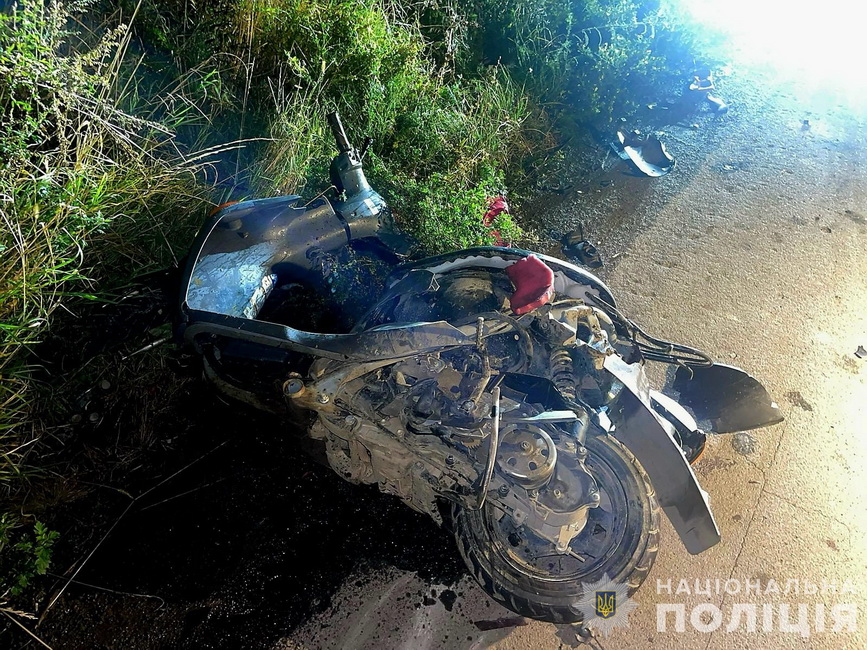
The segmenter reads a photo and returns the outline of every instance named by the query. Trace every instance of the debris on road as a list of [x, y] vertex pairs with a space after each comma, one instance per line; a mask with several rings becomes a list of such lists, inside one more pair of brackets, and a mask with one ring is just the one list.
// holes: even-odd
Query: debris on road
[[721, 114], [726, 113], [729, 107], [722, 99], [710, 93], [708, 93], [705, 98], [713, 107], [716, 113]]
[[689, 89], [694, 92], [706, 92], [715, 90], [715, 85], [712, 73], [706, 70], [696, 71], [694, 75], [693, 80], [690, 84]]
[[666, 150], [665, 146], [659, 139], [652, 135], [644, 136], [638, 131], [627, 133], [618, 130], [617, 137], [623, 152], [642, 173], [650, 177], [658, 177], [668, 174], [675, 166], [675, 160]]
[[725, 101], [711, 92], [716, 90], [715, 83], [713, 79], [713, 74], [709, 71], [706, 70], [702, 71], [696, 71], [692, 81], [689, 86], [690, 93], [703, 93], [706, 101], [712, 106], [714, 111], [719, 114], [727, 113], [729, 107]]
[[487, 631], [506, 628], [524, 626], [529, 625], [529, 620], [523, 617], [508, 617], [491, 620], [482, 620], [473, 622], [480, 631]]
[[867, 358], [867, 351], [864, 347], [859, 345], [856, 351], [855, 352], [855, 356], [861, 359]]
[[730, 162], [721, 164], [719, 167], [719, 171], [726, 173], [731, 173], [736, 172], [741, 170], [745, 167], [742, 163], [735, 161]]
[[561, 249], [564, 256], [568, 259], [591, 269], [597, 269], [602, 267], [603, 265], [598, 249], [588, 240], [584, 236], [583, 225], [579, 225], [579, 229], [565, 234], [561, 239]]

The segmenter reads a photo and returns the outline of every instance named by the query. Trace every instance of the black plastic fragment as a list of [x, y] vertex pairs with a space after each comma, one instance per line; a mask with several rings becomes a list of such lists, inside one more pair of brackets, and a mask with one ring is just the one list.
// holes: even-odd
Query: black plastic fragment
[[755, 429], [783, 422], [784, 417], [764, 386], [757, 380], [739, 368], [721, 364], [715, 364], [707, 367], [678, 368], [671, 388], [678, 394], [677, 401], [692, 411], [701, 428], [716, 433], [727, 433]]

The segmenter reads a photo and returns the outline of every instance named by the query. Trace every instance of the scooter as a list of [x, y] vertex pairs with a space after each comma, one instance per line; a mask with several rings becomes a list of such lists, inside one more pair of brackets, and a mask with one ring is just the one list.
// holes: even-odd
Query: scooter
[[[577, 623], [587, 618], [587, 585], [607, 579], [633, 593], [647, 576], [658, 550], [660, 508], [691, 554], [701, 553], [720, 541], [720, 532], [690, 464], [704, 449], [707, 432], [744, 431], [783, 420], [763, 385], [740, 369], [715, 363], [701, 351], [650, 336], [620, 310], [610, 289], [588, 270], [553, 257], [515, 248], [477, 247], [410, 262], [401, 252], [401, 239], [385, 200], [369, 186], [362, 167], [364, 152], [352, 147], [336, 113], [327, 116], [339, 150], [330, 167], [337, 198], [320, 197], [305, 203], [298, 195], [251, 200], [220, 207], [196, 237], [183, 275], [176, 336], [200, 358], [205, 376], [221, 394], [288, 419], [287, 432], [298, 431], [299, 443], [316, 448], [333, 470], [348, 482], [374, 484], [453, 530], [461, 556], [481, 586], [492, 598], [522, 616], [557, 623]], [[652, 361], [671, 368], [664, 391], [652, 389], [644, 367]]]

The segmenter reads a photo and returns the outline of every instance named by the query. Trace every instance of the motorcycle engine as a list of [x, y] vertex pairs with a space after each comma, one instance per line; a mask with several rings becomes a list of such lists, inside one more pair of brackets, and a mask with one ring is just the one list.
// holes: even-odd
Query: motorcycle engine
[[[343, 384], [337, 409], [322, 412], [310, 435], [324, 440], [330, 465], [347, 481], [374, 484], [440, 521], [438, 501], [444, 498], [470, 508], [479, 508], [486, 495], [519, 524], [525, 523], [563, 549], [584, 524], [588, 507], [594, 507], [595, 481], [583, 463], [581, 442], [574, 435], [586, 433], [592, 410], [604, 404], [611, 387], [599, 372], [606, 336], [585, 305], [570, 304], [548, 306], [517, 318], [508, 312], [508, 298], [513, 289], [506, 275], [485, 269], [467, 269], [435, 279], [428, 273], [415, 274], [387, 294], [358, 326], [364, 328], [392, 323], [446, 320], [456, 326], [478, 325], [480, 344], [415, 356], [379, 368]], [[572, 418], [566, 425], [545, 421], [546, 412], [570, 413], [584, 409], [584, 418]], [[498, 409], [494, 409], [492, 386], [498, 386]], [[496, 443], [496, 458], [489, 458], [493, 438]]]

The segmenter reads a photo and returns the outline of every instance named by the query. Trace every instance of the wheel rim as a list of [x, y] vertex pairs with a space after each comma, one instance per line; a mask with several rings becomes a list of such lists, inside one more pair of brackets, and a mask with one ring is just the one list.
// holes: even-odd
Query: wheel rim
[[587, 467], [596, 480], [599, 488], [600, 502], [598, 507], [589, 509], [586, 527], [569, 543], [570, 554], [558, 554], [553, 543], [540, 537], [524, 526], [516, 526], [509, 515], [503, 513], [491, 504], [486, 505], [484, 516], [485, 524], [494, 551], [515, 570], [536, 580], [552, 582], [571, 582], [609, 570], [610, 560], [617, 552], [625, 536], [629, 515], [627, 494], [612, 465], [600, 454], [595, 454], [591, 452], [586, 462]]

